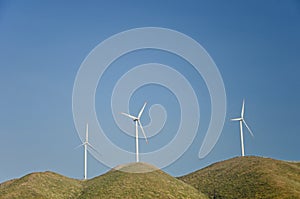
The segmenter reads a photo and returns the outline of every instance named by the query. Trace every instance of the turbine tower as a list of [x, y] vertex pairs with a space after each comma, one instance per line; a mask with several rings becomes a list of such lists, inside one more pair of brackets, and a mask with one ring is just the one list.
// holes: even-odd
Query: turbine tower
[[135, 128], [136, 144], [136, 162], [139, 162], [139, 151], [138, 134], [138, 127], [139, 125], [145, 138], [147, 145], [148, 143], [148, 141], [142, 125], [140, 121], [140, 118], [142, 114], [147, 103], [145, 102], [137, 117], [135, 116], [133, 116], [129, 114], [121, 112], [121, 114], [122, 114], [132, 119], [135, 123]]
[[254, 137], [254, 136], [251, 130], [247, 124], [244, 119], [244, 112], [245, 100], [243, 100], [241, 114], [242, 115], [238, 118], [231, 119], [231, 121], [239, 121], [240, 125], [240, 130], [241, 146], [241, 155], [244, 156], [244, 146], [243, 131], [243, 124], [245, 125], [252, 137]]
[[87, 153], [88, 147], [90, 147], [95, 151], [97, 152], [97, 150], [89, 143], [88, 138], [88, 130], [89, 132], [88, 126], [88, 122], [86, 125], [86, 135], [85, 142], [82, 142], [84, 143], [80, 145], [77, 147], [84, 146], [84, 180], [88, 179], [87, 178]]

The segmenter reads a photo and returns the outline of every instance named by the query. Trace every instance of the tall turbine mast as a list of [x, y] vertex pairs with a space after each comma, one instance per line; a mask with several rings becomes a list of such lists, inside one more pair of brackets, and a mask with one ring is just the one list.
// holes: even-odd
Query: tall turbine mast
[[245, 125], [252, 137], [254, 137], [254, 136], [251, 130], [247, 124], [244, 119], [244, 114], [245, 100], [243, 100], [241, 114], [242, 115], [238, 118], [231, 119], [231, 121], [239, 121], [240, 127], [240, 131], [241, 147], [241, 155], [244, 156], [245, 154], [244, 149], [244, 145], [243, 130], [243, 124]]
[[86, 181], [87, 177], [87, 155], [88, 139], [88, 122], [86, 125], [86, 138], [84, 144], [84, 178]]
[[92, 149], [98, 153], [98, 152], [89, 142], [88, 135], [89, 129], [88, 122], [86, 125], [86, 132], [85, 141], [80, 145], [77, 147], [84, 146], [84, 180], [87, 180], [87, 155], [88, 147], [92, 148]]
[[141, 129], [143, 134], [147, 144], [148, 144], [148, 141], [142, 125], [140, 121], [140, 118], [144, 110], [147, 103], [145, 102], [139, 113], [137, 117], [131, 115], [126, 113], [121, 112], [121, 114], [122, 114], [132, 119], [135, 123], [135, 134], [136, 140], [135, 138], [136, 144], [136, 162], [139, 162], [139, 150], [138, 133], [138, 125]]

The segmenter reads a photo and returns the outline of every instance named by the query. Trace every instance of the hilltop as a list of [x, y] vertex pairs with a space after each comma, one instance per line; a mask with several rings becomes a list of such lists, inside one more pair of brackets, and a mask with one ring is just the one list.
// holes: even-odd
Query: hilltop
[[11, 180], [4, 183], [0, 185], [0, 199], [19, 198], [34, 198], [38, 199], [39, 198], [43, 199], [48, 198], [74, 198], [78, 197], [81, 193], [82, 188], [81, 181], [65, 177], [61, 175], [51, 172], [41, 172], [29, 174], [19, 179]]
[[[31, 198], [55, 199], [70, 198], [74, 199], [107, 198], [128, 198], [132, 199], [139, 198], [191, 198], [189, 199], [198, 198], [265, 198], [300, 198], [300, 162], [290, 162], [258, 157], [238, 157], [216, 163], [187, 175], [177, 178], [173, 177], [153, 166], [145, 163], [132, 163], [118, 166], [105, 174], [86, 181], [73, 179], [51, 172], [32, 173], [21, 178], [8, 181], [4, 183], [0, 184], [0, 199], [17, 198], [24, 199]], [[146, 173], [140, 173], [138, 172], [151, 171]]]
[[[199, 192], [193, 187], [183, 182], [148, 164], [142, 163], [130, 163], [132, 164], [122, 165], [113, 169], [105, 174], [87, 181], [71, 179], [51, 172], [33, 173], [18, 179], [13, 180], [0, 184], [0, 199], [15, 198], [25, 199], [28, 198], [52, 198], [73, 198], [83, 199], [98, 198], [104, 199], [107, 198], [120, 198], [124, 199], [145, 198], [159, 198], [163, 199], [168, 198], [178, 198], [203, 199], [207, 198], [205, 195]], [[125, 171], [141, 172], [150, 170], [153, 172], [143, 173], [129, 173]]]
[[276, 198], [280, 199], [287, 198], [300, 198], [300, 162], [289, 162], [271, 159], [270, 158], [252, 157], [239, 157], [220, 162], [214, 164], [205, 168], [179, 178], [181, 180], [193, 186], [200, 191], [211, 197], [220, 198]]
[[[175, 199], [180, 198], [200, 198], [207, 198], [204, 194], [200, 193], [193, 187], [171, 176], [160, 170], [155, 170], [156, 168], [150, 165], [142, 163], [133, 163], [121, 166], [114, 169], [103, 175], [88, 181], [84, 186], [83, 194], [81, 198], [129, 198], [162, 198], [160, 199], [173, 198]], [[150, 170], [154, 170], [154, 171], [146, 173], [134, 173], [122, 172], [125, 171], [132, 171], [137, 171]]]

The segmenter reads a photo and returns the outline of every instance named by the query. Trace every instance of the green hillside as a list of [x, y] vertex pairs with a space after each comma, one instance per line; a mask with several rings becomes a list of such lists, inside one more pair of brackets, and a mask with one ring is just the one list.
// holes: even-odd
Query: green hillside
[[[59, 199], [70, 198], [74, 199], [78, 198], [83, 199], [99, 198], [103, 199], [108, 198], [118, 198], [123, 199], [128, 198], [132, 199], [137, 198], [175, 198], [191, 198], [189, 199], [197, 198], [201, 199], [207, 197], [199, 192], [193, 187], [147, 164], [141, 163], [133, 163], [127, 165], [119, 166], [118, 169], [113, 169], [105, 174], [90, 180], [84, 181], [72, 179], [50, 172], [36, 173], [30, 174], [19, 179], [13, 180], [0, 184], [0, 198], [3, 199], [13, 198], [32, 199], [40, 198], [47, 199]], [[144, 173], [129, 173], [124, 171], [136, 172], [147, 170], [153, 170], [152, 172]]]
[[[140, 198], [177, 198], [224, 198], [228, 199], [235, 198], [261, 198], [300, 199], [300, 163], [280, 161], [268, 158], [254, 157], [239, 157], [217, 163], [177, 179], [150, 165], [143, 163], [133, 163], [119, 166], [103, 175], [86, 181], [71, 179], [52, 172], [33, 173], [25, 176], [19, 179], [11, 180], [4, 183], [0, 184], [0, 199], [6, 199], [10, 198], [35, 199], [41, 198], [46, 199], [59, 199], [70, 198], [74, 199], [111, 198], [131, 199]], [[136, 173], [150, 170], [152, 171], [147, 173]]]
[[0, 198], [3, 199], [13, 198], [17, 199], [34, 198], [39, 199], [39, 198], [43, 199], [48, 198], [58, 199], [65, 198], [76, 198], [81, 194], [82, 186], [80, 181], [68, 178], [52, 172], [44, 172], [40, 173], [33, 173], [25, 176], [19, 179], [12, 180], [4, 183], [0, 185]]
[[276, 198], [281, 199], [285, 198], [289, 199], [296, 198], [300, 198], [300, 163], [295, 163], [276, 160], [268, 158], [254, 157], [240, 157], [216, 163], [208, 167], [179, 178], [181, 180], [193, 186], [198, 190], [206, 194], [212, 198], [229, 198]]
[[134, 172], [146, 170], [151, 170], [155, 169], [151, 166], [143, 163], [133, 163], [135, 164], [130, 164], [120, 167], [116, 170], [114, 169], [107, 173], [101, 176], [95, 178], [86, 182], [84, 186], [83, 194], [80, 198], [123, 198], [121, 199], [129, 198], [127, 199], [141, 198], [145, 199], [148, 198], [163, 199], [172, 198], [176, 199], [183, 198], [207, 198], [206, 196], [200, 193], [194, 188], [171, 176], [165, 173], [160, 170], [156, 170], [151, 172], [145, 173], [134, 173], [122, 172], [127, 171]]

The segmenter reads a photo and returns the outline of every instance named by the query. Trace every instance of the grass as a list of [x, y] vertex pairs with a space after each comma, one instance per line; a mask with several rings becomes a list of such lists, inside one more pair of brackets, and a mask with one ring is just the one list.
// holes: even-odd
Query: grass
[[[197, 199], [208, 198], [203, 194], [199, 193], [195, 188], [149, 165], [142, 163], [132, 163], [112, 170], [105, 174], [90, 180], [84, 181], [72, 179], [51, 172], [35, 173], [25, 176], [19, 179], [9, 181], [0, 185], [0, 199], [17, 198], [24, 199], [28, 198], [33, 199], [37, 199], [41, 198], [46, 199], [58, 199], [70, 198], [75, 199], [110, 198], [108, 199], [117, 198], [124, 199], [128, 198], [132, 199], [137, 198], [158, 198], [167, 199], [184, 198]], [[123, 171], [136, 171], [152, 170], [152, 172], [144, 173], [129, 173]]]
[[280, 199], [287, 198], [300, 198], [300, 164], [296, 163], [281, 161], [268, 158], [254, 157], [239, 157], [214, 164], [208, 167], [179, 178], [185, 182], [193, 186], [200, 191], [211, 197], [220, 198], [276, 198]]
[[9, 181], [0, 185], [0, 198], [3, 199], [13, 198], [17, 199], [30, 198], [42, 199], [47, 198], [57, 199], [66, 198], [76, 198], [81, 194], [81, 190], [82, 186], [80, 181], [73, 179], [68, 178], [58, 174], [51, 172], [44, 172], [40, 173], [33, 173], [25, 176], [19, 179]]
[[[254, 157], [239, 157], [210, 165], [210, 166], [177, 179], [150, 165], [143, 163], [133, 163], [117, 167], [103, 175], [86, 181], [72, 179], [52, 172], [33, 173], [25, 176], [19, 179], [11, 180], [4, 183], [0, 184], [0, 199], [14, 198], [31, 199], [37, 199], [41, 198], [46, 199], [61, 199], [70, 198], [74, 199], [113, 198], [131, 199], [140, 198], [148, 199], [153, 198], [173, 199], [188, 198], [229, 198], [261, 198], [300, 199], [300, 163], [281, 161], [268, 158]], [[147, 173], [136, 173], [151, 170]]]
[[122, 168], [117, 168], [120, 170], [112, 170], [104, 175], [100, 176], [88, 181], [85, 185], [84, 191], [82, 197], [78, 198], [126, 198], [130, 199], [141, 198], [159, 198], [164, 199], [171, 198], [169, 199], [190, 198], [207, 198], [206, 196], [200, 193], [194, 188], [175, 178], [165, 173], [160, 170], [155, 170], [151, 172], [145, 173], [133, 173], [123, 172], [124, 170], [134, 172], [146, 170], [153, 170], [153, 167], [143, 163], [136, 163], [123, 166]]

